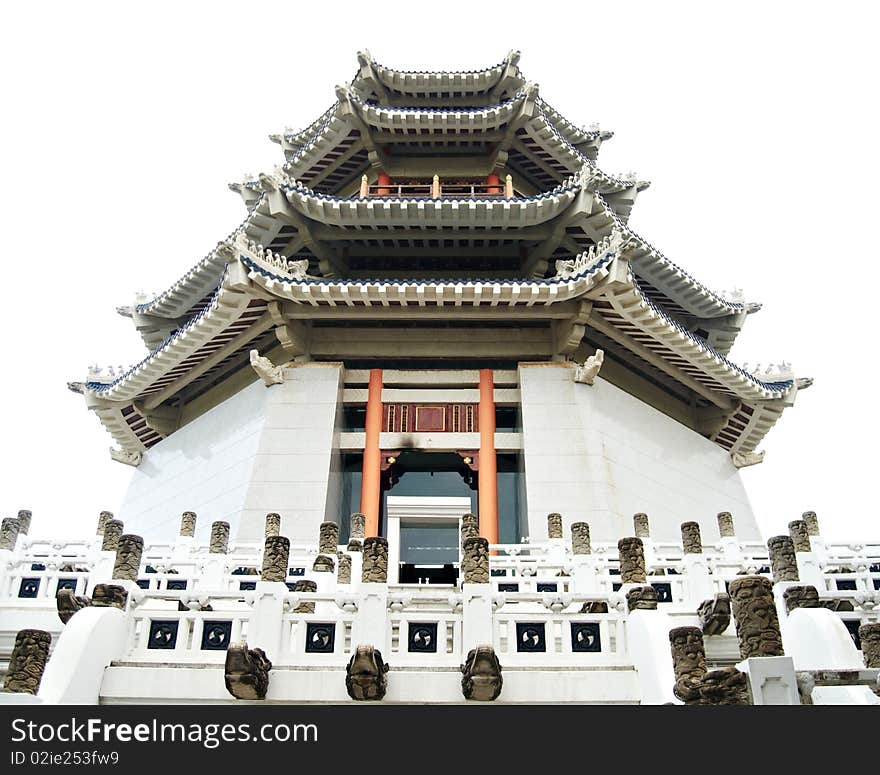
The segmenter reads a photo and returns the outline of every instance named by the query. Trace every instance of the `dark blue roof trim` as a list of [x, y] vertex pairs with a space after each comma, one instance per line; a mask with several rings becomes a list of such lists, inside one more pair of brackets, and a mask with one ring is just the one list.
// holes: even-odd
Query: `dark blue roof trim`
[[200, 320], [212, 309], [221, 289], [223, 280], [226, 274], [226, 269], [224, 269], [223, 275], [211, 299], [200, 312], [171, 334], [157, 347], [139, 362], [131, 367], [112, 381], [107, 383], [89, 381], [85, 383], [86, 388], [98, 392], [104, 392], [111, 389], [120, 382], [142, 366], [168, 345], [188, 330]]
[[259, 265], [246, 255], [240, 254], [239, 258], [247, 268], [275, 281], [291, 284], [316, 285], [366, 284], [382, 286], [400, 285], [405, 286], [428, 285], [495, 285], [523, 285], [532, 286], [565, 284], [592, 274], [606, 266], [615, 255], [613, 252], [607, 252], [599, 261], [583, 270], [564, 279], [558, 277], [539, 279], [529, 279], [511, 278], [494, 281], [476, 278], [438, 278], [427, 282], [423, 279], [354, 279], [346, 280], [319, 278], [306, 278], [299, 280], [276, 274]]
[[731, 361], [700, 337], [682, 326], [679, 322], [670, 316], [653, 302], [648, 297], [642, 290], [637, 280], [633, 277], [634, 286], [651, 309], [666, 322], [678, 331], [705, 349], [741, 375], [767, 390], [775, 392], [783, 393], [794, 384], [794, 380], [788, 380], [773, 382], [764, 382]]

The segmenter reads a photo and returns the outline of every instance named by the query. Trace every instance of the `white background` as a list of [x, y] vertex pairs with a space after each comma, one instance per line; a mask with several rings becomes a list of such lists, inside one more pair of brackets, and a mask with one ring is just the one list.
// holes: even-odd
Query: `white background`
[[639, 233], [712, 288], [741, 287], [765, 308], [751, 317], [732, 354], [738, 362], [792, 361], [799, 375], [817, 379], [765, 440], [766, 462], [742, 472], [762, 528], [771, 536], [808, 508], [816, 509], [827, 537], [879, 537], [875, 503], [877, 418], [874, 395], [878, 375], [873, 342], [877, 316], [878, 250], [873, 228], [880, 168], [876, 46], [878, 12], [868, 3], [525, 3], [437, 3], [163, 3], [5, 3], [1, 12], [0, 210], [3, 226], [0, 325], [3, 341], [0, 516], [26, 506], [35, 512], [32, 535], [91, 536], [99, 509], [118, 507], [132, 469], [109, 460], [110, 437], [65, 382], [82, 379], [89, 363], [128, 365], [145, 354], [130, 321], [115, 314], [114, 307], [132, 303], [134, 291], [162, 291], [234, 229], [246, 214], [242, 202], [225, 185], [248, 172], [270, 171], [283, 157], [267, 134], [305, 126], [334, 101], [334, 85], [353, 78], [358, 48], [369, 48], [377, 61], [403, 69], [474, 69], [496, 64], [512, 47], [522, 50], [521, 67], [549, 102], [576, 124], [598, 123], [617, 134], [600, 151], [600, 166], [612, 173], [633, 170], [654, 183], [637, 203], [630, 223]]

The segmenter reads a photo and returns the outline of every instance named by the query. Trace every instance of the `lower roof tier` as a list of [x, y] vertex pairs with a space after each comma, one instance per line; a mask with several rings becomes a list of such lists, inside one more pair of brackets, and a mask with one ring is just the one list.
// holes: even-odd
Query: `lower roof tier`
[[304, 264], [290, 262], [241, 239], [221, 250], [227, 265], [219, 287], [201, 311], [137, 365], [112, 379], [94, 373], [83, 383], [74, 383], [130, 460], [178, 428], [186, 406], [224, 385], [254, 379], [248, 362], [251, 349], [278, 360], [304, 359], [341, 360], [445, 358], [499, 361], [569, 359], [583, 362], [600, 344], [617, 365], [611, 369], [637, 395], [739, 455], [751, 453], [805, 381], [783, 372], [761, 378], [743, 370], [663, 311], [649, 298], [633, 270], [628, 241], [617, 231], [590, 251], [585, 252], [553, 278], [528, 281], [476, 281], [440, 280], [396, 282], [334, 280], [310, 277]]

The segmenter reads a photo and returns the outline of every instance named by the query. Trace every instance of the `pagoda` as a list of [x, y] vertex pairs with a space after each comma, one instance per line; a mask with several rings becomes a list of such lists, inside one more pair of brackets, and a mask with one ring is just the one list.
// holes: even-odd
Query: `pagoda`
[[242, 541], [260, 537], [266, 511], [279, 511], [290, 538], [309, 538], [325, 518], [345, 525], [350, 510], [366, 513], [369, 534], [385, 534], [387, 502], [398, 482], [413, 496], [415, 475], [459, 479], [441, 492], [472, 496], [486, 538], [511, 542], [545, 536], [543, 515], [559, 509], [569, 521], [587, 520], [601, 539], [620, 536], [631, 513], [651, 508], [660, 536], [674, 538], [680, 515], [736, 510], [743, 535], [759, 537], [737, 469], [760, 461], [759, 443], [809, 379], [796, 379], [787, 364], [754, 375], [726, 357], [746, 319], [761, 306], [714, 293], [630, 228], [631, 210], [646, 181], [607, 174], [596, 163], [600, 147], [613, 133], [568, 122], [522, 75], [516, 51], [491, 69], [457, 72], [405, 72], [384, 67], [363, 51], [352, 83], [336, 88], [336, 102], [304, 129], [270, 136], [285, 155], [280, 168], [232, 185], [248, 210], [243, 223], [163, 293], [117, 309], [132, 320], [150, 354], [123, 373], [94, 372], [73, 384], [116, 442], [111, 456], [136, 468], [120, 517], [147, 536], [158, 537], [169, 516], [191, 508], [229, 521]]
[[121, 307], [150, 352], [122, 373], [92, 369], [85, 380], [69, 383], [112, 436], [111, 456], [134, 470], [119, 512], [101, 512], [95, 534], [80, 541], [31, 539], [27, 509], [0, 524], [0, 704], [288, 702], [717, 704], [878, 704], [880, 691], [880, 540], [826, 541], [813, 511], [789, 522], [789, 534], [762, 539], [739, 470], [763, 461], [763, 438], [811, 380], [797, 377], [786, 362], [754, 374], [727, 357], [741, 329], [761, 305], [710, 290], [630, 228], [632, 209], [648, 182], [602, 171], [597, 154], [611, 132], [567, 121], [522, 75], [517, 51], [492, 68], [451, 73], [391, 70], [362, 51], [353, 81], [337, 88], [335, 102], [306, 128], [270, 136], [284, 156], [278, 169], [232, 184], [247, 209], [243, 222], [163, 293]]

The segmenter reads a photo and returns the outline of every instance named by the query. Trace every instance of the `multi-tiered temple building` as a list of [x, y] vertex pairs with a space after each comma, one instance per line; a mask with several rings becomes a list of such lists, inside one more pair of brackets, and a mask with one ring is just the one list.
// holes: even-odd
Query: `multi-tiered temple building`
[[[72, 385], [114, 439], [111, 456], [134, 470], [116, 525], [66, 554], [16, 537], [1, 594], [14, 599], [27, 578], [36, 599], [58, 604], [67, 628], [118, 627], [121, 646], [107, 658], [91, 700], [217, 701], [232, 694], [300, 701], [344, 700], [346, 664], [349, 697], [380, 695], [413, 702], [477, 699], [607, 702], [685, 701], [693, 687], [728, 681], [760, 702], [764, 686], [794, 678], [793, 662], [772, 645], [749, 646], [747, 599], [769, 600], [790, 632], [826, 628], [863, 685], [823, 687], [814, 670], [843, 664], [807, 664], [822, 691], [873, 701], [871, 671], [861, 669], [859, 630], [872, 627], [880, 573], [877, 545], [833, 549], [798, 522], [775, 558], [763, 543], [738, 470], [761, 461], [763, 438], [810, 380], [795, 377], [787, 363], [753, 374], [727, 358], [740, 329], [760, 305], [710, 290], [629, 227], [631, 211], [646, 181], [604, 173], [596, 159], [610, 132], [574, 125], [548, 104], [520, 71], [516, 52], [491, 69], [461, 72], [406, 72], [384, 67], [362, 52], [354, 80], [336, 89], [335, 103], [305, 129], [272, 136], [285, 157], [278, 169], [232, 185], [248, 211], [242, 224], [163, 293], [122, 307], [150, 352], [122, 374], [94, 370]], [[729, 672], [683, 685], [679, 661], [704, 643], [709, 665]], [[58, 614], [51, 605], [43, 629], [58, 635]], [[178, 668], [169, 682], [144, 661]], [[734, 635], [728, 592], [745, 634]]]

